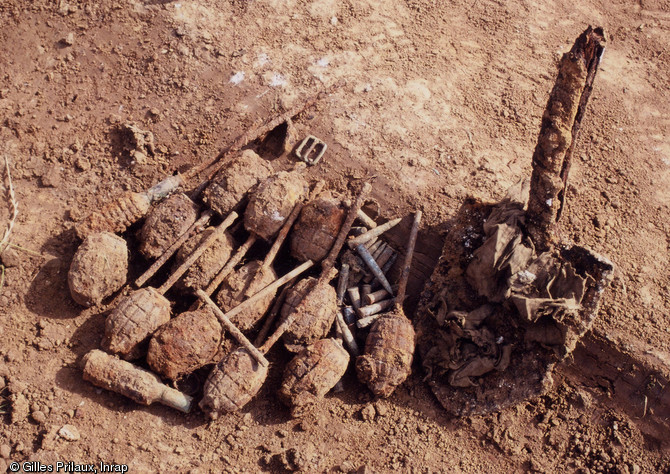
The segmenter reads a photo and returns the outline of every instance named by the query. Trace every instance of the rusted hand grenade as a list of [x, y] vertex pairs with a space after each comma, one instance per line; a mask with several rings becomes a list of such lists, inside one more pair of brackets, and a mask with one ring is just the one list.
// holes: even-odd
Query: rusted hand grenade
[[411, 367], [415, 345], [415, 331], [411, 323], [400, 309], [395, 310], [382, 316], [374, 322], [366, 340], [365, 353], [356, 359], [356, 369], [359, 380], [367, 385], [376, 396], [388, 397], [411, 373]]
[[126, 281], [128, 269], [128, 249], [125, 240], [109, 232], [102, 232], [89, 235], [80, 246], [74, 256], [68, 274], [68, 284], [73, 299], [78, 303], [87, 307], [100, 304], [102, 300], [121, 288]]
[[203, 194], [203, 201], [213, 210], [223, 216], [231, 212], [252, 188], [272, 175], [273, 170], [271, 165], [252, 150], [245, 150], [238, 156], [231, 160], [226, 168], [221, 170], [214, 178]]
[[[262, 261], [251, 261], [229, 276], [223, 283], [217, 295], [217, 302], [224, 313], [232, 309], [249, 296], [253, 295], [277, 279], [277, 275], [271, 267], [261, 269]], [[236, 327], [244, 332], [252, 330], [262, 318], [271, 305], [276, 295], [276, 291], [269, 294], [252, 307], [242, 311], [230, 319]]]
[[181, 176], [172, 176], [162, 181], [145, 192], [126, 192], [90, 215], [75, 225], [75, 230], [80, 239], [85, 239], [90, 233], [105, 231], [113, 233], [122, 232], [128, 227], [146, 215], [150, 208], [152, 202], [157, 201], [167, 196], [181, 184]]
[[319, 280], [312, 277], [301, 280], [297, 283], [287, 292], [286, 299], [281, 311], [282, 317], [287, 318], [293, 311], [298, 313], [293, 324], [282, 337], [288, 350], [295, 352], [301, 350], [302, 346], [310, 344], [325, 337], [329, 332], [335, 318], [337, 309], [337, 297], [335, 289], [328, 282], [338, 272], [333, 269], [327, 278]]
[[92, 350], [82, 358], [83, 372], [83, 378], [97, 386], [119, 393], [141, 404], [148, 405], [157, 402], [177, 409], [186, 413], [190, 412], [192, 401], [191, 397], [161, 383], [159, 377], [150, 372], [99, 350]]
[[105, 326], [105, 336], [102, 342], [102, 348], [111, 353], [116, 354], [127, 360], [131, 360], [141, 357], [145, 349], [143, 344], [153, 333], [156, 329], [170, 320], [170, 302], [153, 288], [147, 287], [132, 292], [128, 297], [123, 299], [107, 318]]
[[203, 390], [204, 395], [199, 404], [200, 408], [212, 419], [216, 419], [221, 415], [241, 409], [256, 395], [262, 386], [267, 376], [268, 367], [260, 365], [246, 349], [240, 347], [223, 358], [212, 371], [205, 383]]
[[192, 200], [182, 193], [177, 193], [154, 207], [149, 213], [140, 232], [140, 251], [146, 258], [159, 258], [169, 246], [179, 238], [196, 220], [198, 216], [198, 208]]
[[158, 328], [151, 338], [147, 354], [147, 362], [152, 370], [170, 379], [174, 380], [207, 364], [218, 361], [222, 354], [223, 330], [217, 318], [211, 309], [205, 307], [199, 310], [184, 312]]
[[293, 417], [301, 416], [311, 409], [339, 381], [346, 371], [349, 361], [349, 354], [343, 347], [340, 340], [330, 338], [318, 340], [313, 344], [306, 347], [293, 358], [286, 367], [283, 382], [279, 392], [279, 397], [283, 403], [291, 408], [291, 413]]
[[316, 262], [325, 258], [332, 246], [345, 217], [345, 211], [341, 206], [341, 202], [328, 195], [324, 195], [306, 205], [303, 209], [292, 233], [291, 242], [291, 255], [301, 261], [312, 260]]
[[[201, 289], [206, 287], [209, 283], [223, 267], [230, 257], [235, 244], [233, 238], [228, 232], [224, 232], [216, 240], [195, 262], [186, 272], [178, 284], [181, 289]], [[199, 234], [193, 236], [183, 245], [177, 253], [175, 266], [182, 264], [199, 244], [213, 232], [216, 228], [210, 227]]]
[[288, 172], [280, 172], [262, 182], [250, 198], [244, 217], [244, 224], [246, 229], [258, 235], [266, 240], [270, 240], [278, 232], [298, 201], [302, 200], [306, 196], [309, 186], [307, 182], [302, 175], [303, 166], [298, 166], [295, 170]]

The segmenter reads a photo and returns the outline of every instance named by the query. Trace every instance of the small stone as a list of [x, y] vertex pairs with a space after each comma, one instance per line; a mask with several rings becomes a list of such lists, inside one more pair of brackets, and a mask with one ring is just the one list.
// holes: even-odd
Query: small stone
[[369, 422], [374, 420], [376, 413], [375, 409], [373, 405], [366, 405], [361, 411], [360, 413], [363, 420]]
[[74, 43], [74, 33], [70, 32], [65, 37], [60, 40], [61, 44], [68, 46], [72, 46]]
[[81, 438], [79, 431], [74, 425], [66, 424], [59, 430], [58, 435], [62, 438], [68, 441], [77, 441]]
[[40, 424], [42, 424], [46, 421], [46, 417], [45, 413], [39, 410], [34, 410], [31, 414], [32, 419], [36, 422]]
[[276, 433], [276, 435], [280, 438], [285, 438], [288, 436], [288, 432], [285, 430], [278, 430]]
[[640, 466], [635, 463], [634, 463], [630, 465], [630, 472], [633, 474], [640, 474], [641, 470]]
[[9, 445], [5, 444], [1, 445], [0, 446], [0, 457], [4, 459], [9, 459], [9, 458], [11, 454], [11, 449]]
[[182, 446], [178, 446], [174, 448], [174, 452], [177, 454], [183, 454], [185, 451], [183, 447]]

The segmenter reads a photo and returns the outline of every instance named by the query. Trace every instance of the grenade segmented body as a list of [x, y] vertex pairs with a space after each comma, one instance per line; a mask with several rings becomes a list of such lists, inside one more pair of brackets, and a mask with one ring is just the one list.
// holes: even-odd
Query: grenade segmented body
[[68, 274], [68, 285], [73, 299], [78, 303], [86, 307], [100, 304], [102, 300], [121, 288], [126, 281], [128, 269], [128, 249], [125, 240], [109, 232], [100, 232], [89, 235], [80, 246], [74, 256]]
[[411, 322], [400, 311], [396, 310], [388, 314], [381, 316], [373, 325], [367, 337], [364, 354], [358, 357], [356, 361], [356, 370], [359, 380], [367, 385], [374, 394], [378, 396], [387, 397], [409, 376], [415, 348], [415, 332]]
[[150, 340], [147, 356], [147, 363], [154, 371], [172, 380], [189, 373], [209, 363], [217, 362], [221, 352], [223, 333], [221, 325], [211, 309], [206, 307], [198, 310], [182, 313], [165, 324], [159, 327]]
[[[223, 267], [229, 259], [235, 245], [234, 240], [228, 232], [223, 232], [203, 253], [185, 273], [179, 282], [177, 286], [183, 290], [200, 289], [205, 288], [209, 283]], [[184, 262], [188, 257], [209, 235], [215, 231], [215, 228], [209, 227], [201, 233], [190, 238], [180, 249], [177, 253], [175, 267]]]
[[325, 258], [331, 248], [345, 217], [345, 211], [341, 206], [340, 201], [328, 196], [320, 197], [306, 205], [301, 212], [300, 216], [296, 223], [291, 236], [291, 255], [301, 261], [312, 260], [316, 262]]
[[261, 183], [250, 199], [244, 217], [244, 225], [247, 230], [255, 233], [268, 241], [278, 232], [296, 204], [307, 195], [308, 184], [299, 170], [290, 172], [280, 172]]
[[325, 337], [330, 330], [334, 321], [337, 309], [337, 297], [335, 289], [324, 280], [319, 283], [317, 279], [311, 277], [301, 280], [288, 291], [281, 313], [284, 319], [294, 312], [298, 312], [293, 323], [282, 336], [287, 348], [292, 351], [299, 351], [302, 347]]
[[142, 344], [153, 334], [156, 329], [170, 320], [170, 302], [153, 288], [147, 287], [135, 291], [121, 301], [108, 317], [105, 324], [105, 336], [102, 342], [102, 348], [111, 353], [116, 354], [127, 360], [132, 360], [141, 357], [145, 349]]
[[223, 216], [228, 215], [246, 195], [252, 189], [260, 182], [268, 178], [273, 172], [272, 166], [252, 150], [245, 150], [238, 156], [231, 160], [226, 168], [221, 170], [214, 178], [203, 194], [203, 201], [213, 210]]
[[246, 350], [240, 347], [230, 353], [217, 364], [213, 369], [204, 385], [203, 397], [198, 406], [212, 419], [216, 419], [221, 415], [239, 410], [247, 404], [259, 391], [267, 376], [268, 368], [259, 364], [253, 356]]
[[145, 216], [151, 207], [151, 197], [146, 193], [138, 193], [128, 191], [104, 206], [98, 211], [93, 212], [83, 220], [76, 224], [75, 230], [80, 239], [84, 239], [91, 233], [104, 231], [114, 233], [122, 232], [135, 222]]
[[340, 340], [330, 338], [319, 340], [305, 348], [294, 357], [286, 367], [283, 382], [279, 392], [279, 397], [281, 401], [291, 408], [292, 417], [301, 416], [312, 408], [339, 381], [346, 371], [350, 359]]
[[198, 208], [192, 200], [182, 193], [177, 193], [155, 206], [149, 213], [140, 232], [140, 251], [146, 258], [158, 258], [196, 221], [198, 214]]
[[[216, 297], [218, 303], [223, 312], [227, 312], [277, 279], [277, 275], [271, 267], [259, 271], [262, 265], [262, 261], [251, 261], [244, 265], [238, 270], [230, 275], [223, 283]], [[272, 304], [277, 291], [273, 291], [252, 306], [231, 317], [232, 323], [243, 332], [252, 330], [262, 318]]]

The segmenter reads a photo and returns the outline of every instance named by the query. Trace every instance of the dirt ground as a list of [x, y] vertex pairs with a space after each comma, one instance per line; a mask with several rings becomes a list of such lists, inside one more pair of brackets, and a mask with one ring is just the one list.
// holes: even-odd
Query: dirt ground
[[[668, 472], [670, 428], [670, 185], [670, 3], [665, 0], [561, 2], [397, 0], [334, 1], [262, 0], [124, 1], [3, 0], [0, 4], [0, 154], [8, 156], [19, 213], [10, 241], [16, 246], [1, 256], [6, 269], [0, 296], [0, 381], [1, 385], [0, 472], [13, 461], [128, 464], [131, 472], [239, 472], [301, 470], [308, 472]], [[594, 327], [569, 361], [557, 370], [551, 393], [494, 415], [453, 418], [445, 413], [423, 381], [419, 362], [409, 380], [388, 399], [376, 400], [349, 370], [341, 393], [330, 393], [313, 414], [295, 421], [275, 396], [282, 370], [274, 370], [259, 396], [240, 412], [209, 423], [198, 409], [187, 416], [161, 406], [142, 407], [83, 381], [77, 360], [100, 343], [108, 307], [81, 308], [69, 297], [66, 272], [78, 243], [72, 225], [123, 190], [143, 190], [166, 175], [211, 158], [258, 119], [266, 118], [343, 79], [345, 84], [302, 115], [296, 126], [302, 135], [312, 133], [328, 142], [328, 153], [311, 174], [326, 179], [331, 188], [343, 192], [351, 179], [377, 175], [373, 193], [383, 217], [404, 216], [418, 207], [424, 211], [409, 305], [413, 305], [440, 252], [448, 221], [468, 194], [494, 200], [521, 177], [528, 176], [541, 116], [555, 78], [557, 61], [588, 24], [603, 26], [609, 39], [575, 152], [563, 229], [568, 237], [609, 257], [618, 267]], [[127, 120], [155, 134], [155, 153], [129, 155], [118, 129]], [[289, 358], [279, 347], [270, 354], [272, 364], [280, 368]], [[3, 204], [0, 215], [3, 231], [11, 210]], [[138, 275], [147, 264], [137, 259], [132, 270]]]

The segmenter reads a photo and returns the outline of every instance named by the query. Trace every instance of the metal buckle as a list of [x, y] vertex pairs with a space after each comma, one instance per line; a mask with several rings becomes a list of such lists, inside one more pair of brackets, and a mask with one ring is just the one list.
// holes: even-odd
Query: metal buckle
[[[327, 144], [315, 136], [309, 135], [300, 143], [295, 152], [297, 157], [309, 165], [312, 166], [317, 164], [323, 156], [327, 148]], [[303, 150], [308, 143], [309, 145], [303, 154]]]

